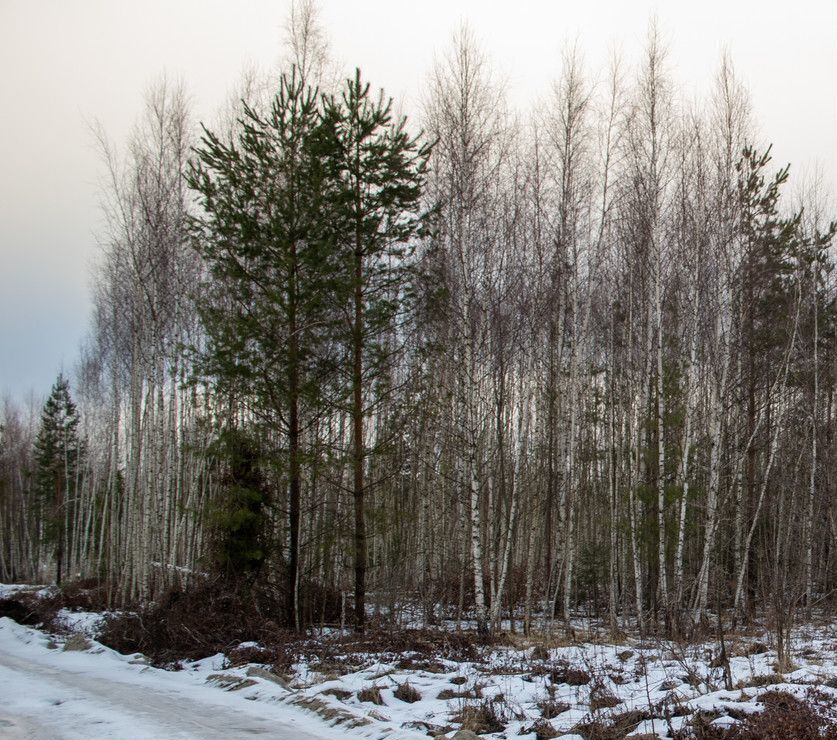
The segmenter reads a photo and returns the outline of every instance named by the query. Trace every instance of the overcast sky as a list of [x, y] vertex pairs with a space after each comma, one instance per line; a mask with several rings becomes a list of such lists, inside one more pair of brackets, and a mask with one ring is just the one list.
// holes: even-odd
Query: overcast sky
[[[0, 0], [0, 357], [0, 390], [21, 398], [30, 390], [45, 395], [60, 368], [71, 373], [89, 321], [91, 268], [96, 258], [101, 220], [97, 204], [102, 168], [89, 126], [99, 120], [113, 141], [123, 142], [141, 109], [143, 91], [163, 74], [187, 84], [196, 118], [210, 121], [248, 64], [267, 70], [279, 62], [290, 0], [52, 0]], [[697, 98], [707, 92], [722, 49], [729, 48], [737, 71], [748, 86], [762, 137], [774, 143], [775, 161], [792, 162], [792, 178], [819, 164], [829, 184], [837, 183], [837, 0], [760, 1], [722, 0], [647, 2], [643, 0], [421, 0], [321, 0], [321, 14], [335, 59], [347, 70], [360, 65], [367, 79], [402, 101], [405, 112], [416, 111], [428, 70], [449, 45], [452, 32], [465, 19], [508, 87], [510, 101], [521, 110], [546, 92], [559, 73], [561, 51], [568, 42], [577, 42], [592, 74], [602, 69], [611, 49], [617, 46], [631, 63], [642, 48], [650, 16], [655, 12], [670, 53], [671, 69], [685, 99]]]

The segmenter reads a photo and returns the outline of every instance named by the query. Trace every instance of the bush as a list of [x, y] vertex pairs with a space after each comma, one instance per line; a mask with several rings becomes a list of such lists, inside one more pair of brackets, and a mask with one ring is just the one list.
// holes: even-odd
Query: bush
[[66, 583], [55, 595], [46, 600], [52, 600], [57, 608], [95, 612], [105, 611], [112, 606], [111, 589], [106, 581], [95, 579], [83, 579]]
[[[632, 710], [604, 718], [592, 719], [574, 726], [573, 731], [588, 740], [623, 740], [623, 738], [630, 737], [641, 721], [652, 719], [654, 715], [648, 711]], [[661, 725], [665, 721], [659, 720]]]
[[43, 621], [35, 605], [24, 600], [13, 598], [0, 599], [0, 617], [7, 617], [22, 625], [35, 626]]
[[437, 699], [442, 700], [465, 699], [476, 699], [481, 698], [482, 694], [480, 685], [475, 685], [473, 689], [467, 690], [457, 691], [449, 689], [444, 689], [438, 694]]
[[537, 740], [549, 740], [560, 736], [560, 733], [545, 719], [540, 719], [535, 721], [531, 727], [522, 727], [520, 734], [529, 734], [534, 733]]
[[107, 584], [94, 579], [70, 581], [63, 588], [51, 590], [44, 596], [29, 590], [16, 593], [12, 598], [0, 599], [0, 617], [6, 616], [23, 625], [34, 626], [39, 625], [50, 631], [59, 632], [67, 632], [66, 628], [56, 618], [60, 609], [91, 611], [105, 611], [109, 606]]
[[570, 705], [566, 703], [558, 701], [553, 698], [547, 698], [538, 703], [538, 707], [541, 712], [542, 718], [546, 720], [554, 719], [554, 718], [570, 709]]
[[605, 691], [597, 691], [592, 694], [590, 700], [590, 710], [594, 712], [599, 710], [612, 708], [622, 703], [622, 700], [610, 693]]
[[549, 651], [545, 646], [541, 645], [536, 645], [532, 650], [530, 655], [530, 659], [534, 661], [545, 661], [549, 659]]
[[[147, 606], [136, 613], [125, 613], [106, 618], [98, 638], [102, 643], [122, 653], [142, 652], [157, 666], [167, 666], [183, 659], [199, 659], [220, 652], [236, 655], [236, 650], [242, 642], [254, 641], [271, 646], [269, 652], [262, 652], [257, 659], [271, 662], [281, 670], [293, 663], [296, 657], [290, 649], [292, 636], [280, 628], [270, 616], [278, 610], [269, 603], [259, 606], [257, 593], [253, 592], [248, 596], [226, 587], [222, 581], [205, 581], [186, 591], [171, 591], [156, 605]], [[252, 656], [241, 654], [244, 659]]]

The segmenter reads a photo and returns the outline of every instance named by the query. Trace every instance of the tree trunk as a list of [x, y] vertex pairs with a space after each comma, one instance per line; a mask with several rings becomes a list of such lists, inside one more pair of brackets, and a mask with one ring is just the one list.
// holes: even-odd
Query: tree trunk
[[363, 254], [360, 244], [360, 235], [358, 232], [356, 250], [354, 256], [354, 316], [353, 339], [352, 403], [353, 439], [353, 471], [355, 578], [355, 631], [363, 634], [365, 627], [366, 574], [367, 570], [367, 543], [365, 522], [364, 479], [365, 446], [364, 439], [363, 376]]

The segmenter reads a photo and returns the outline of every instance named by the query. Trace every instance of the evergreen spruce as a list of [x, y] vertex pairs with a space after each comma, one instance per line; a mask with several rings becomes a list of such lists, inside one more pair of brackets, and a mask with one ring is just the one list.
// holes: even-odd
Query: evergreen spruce
[[235, 588], [251, 586], [261, 571], [268, 549], [269, 519], [268, 508], [270, 503], [261, 466], [259, 441], [256, 435], [242, 428], [232, 427], [223, 432], [210, 450], [222, 460], [221, 492], [210, 513], [210, 522], [213, 532], [214, 546], [212, 556], [213, 569]]
[[70, 534], [69, 530], [75, 518], [73, 514], [76, 499], [77, 477], [83, 455], [83, 445], [79, 438], [79, 413], [71, 397], [68, 380], [60, 373], [42, 410], [40, 427], [35, 442], [36, 488], [43, 506], [43, 528], [45, 541], [55, 545], [56, 583], [60, 586], [64, 574], [66, 545]]

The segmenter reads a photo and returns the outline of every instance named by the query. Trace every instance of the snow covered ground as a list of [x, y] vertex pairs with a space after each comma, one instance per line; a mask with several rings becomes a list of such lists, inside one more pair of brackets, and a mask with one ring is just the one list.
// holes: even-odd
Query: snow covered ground
[[[276, 676], [264, 664], [231, 667], [223, 654], [184, 664], [184, 671], [165, 671], [150, 667], [141, 655], [123, 656], [94, 641], [98, 615], [62, 612], [62, 621], [78, 633], [51, 636], [0, 618], [0, 737], [65, 738], [236, 738], [258, 733], [277, 738], [417, 738], [442, 732], [449, 738], [465, 723], [492, 738], [591, 737], [597, 727], [621, 726], [627, 736], [668, 738], [699, 716], [703, 722], [728, 725], [764, 708], [763, 695], [782, 691], [804, 699], [812, 687], [837, 701], [837, 634], [833, 625], [803, 628], [794, 634], [793, 667], [782, 675], [776, 673], [776, 658], [766, 634], [727, 636], [728, 677], [715, 642], [686, 646], [660, 641], [626, 641], [620, 645], [591, 642], [481, 648], [473, 659], [452, 659], [401, 649], [341, 655], [342, 644], [333, 645], [328, 661], [306, 652], [285, 676]], [[0, 587], [0, 595], [11, 595], [12, 589]]]
[[[234, 738], [256, 735], [287, 740], [319, 740], [336, 737], [380, 737], [383, 733], [331, 727], [318, 715], [287, 702], [290, 693], [268, 680], [257, 678], [239, 691], [224, 690], [224, 680], [215, 668], [223, 658], [209, 659], [180, 672], [163, 671], [145, 665], [140, 656], [123, 656], [91, 641], [87, 650], [67, 650], [58, 640], [33, 629], [20, 626], [8, 618], [0, 618], [0, 738], [64, 739], [111, 738], [144, 740]], [[388, 735], [403, 740], [420, 737], [417, 733], [401, 732]]]

